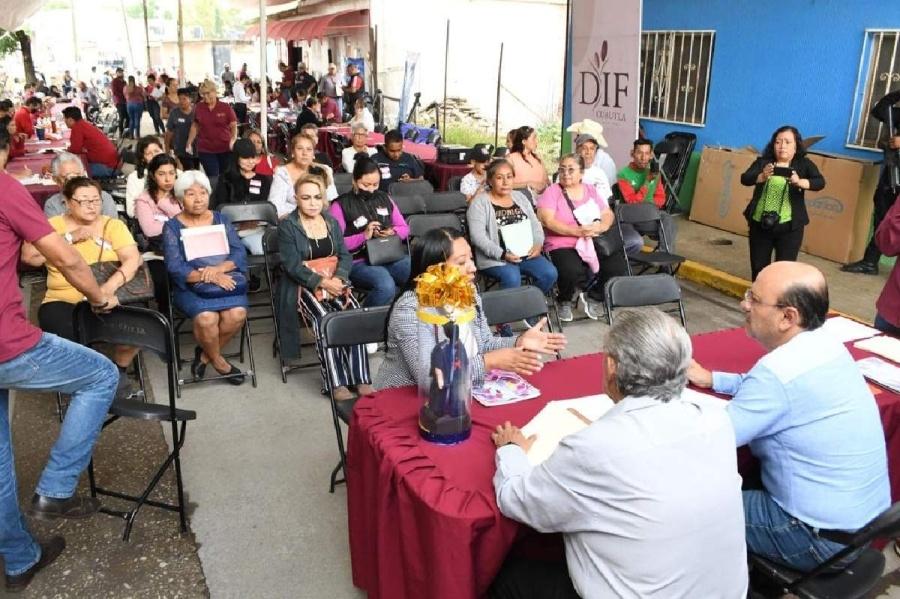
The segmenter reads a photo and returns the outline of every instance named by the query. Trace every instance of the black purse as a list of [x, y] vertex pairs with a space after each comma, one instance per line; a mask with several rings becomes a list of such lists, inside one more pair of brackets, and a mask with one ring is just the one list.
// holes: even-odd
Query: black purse
[[[394, 234], [387, 237], [373, 237], [366, 241], [365, 245], [368, 264], [374, 266], [389, 264], [400, 260], [408, 255], [405, 245], [398, 235]], [[366, 209], [370, 211], [371, 220], [382, 221], [371, 211], [371, 207], [366, 202]]]
[[[608, 257], [617, 253], [624, 249], [623, 241], [618, 229], [611, 226], [608, 230], [595, 237], [592, 238], [598, 257]], [[575, 207], [564, 188], [560, 185], [561, 191], [572, 213], [574, 219], [580, 226], [581, 224], [575, 214]]]
[[[762, 229], [768, 231], [772, 231], [779, 224], [781, 209], [783, 208], [785, 197], [787, 193], [788, 185], [786, 184], [782, 191], [781, 199], [778, 211], [765, 211], [761, 213], [759, 224]], [[769, 183], [767, 179], [762, 195], [761, 201], [765, 200], [764, 195], [768, 187]]]

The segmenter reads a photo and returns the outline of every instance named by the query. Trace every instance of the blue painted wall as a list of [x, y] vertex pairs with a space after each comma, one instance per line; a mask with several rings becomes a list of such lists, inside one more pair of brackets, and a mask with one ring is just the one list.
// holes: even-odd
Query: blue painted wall
[[740, 147], [750, 144], [761, 150], [775, 129], [782, 124], [793, 124], [805, 135], [826, 135], [825, 139], [815, 145], [816, 150], [869, 159], [880, 159], [880, 153], [848, 148], [845, 144], [850, 120], [865, 29], [900, 29], [900, 0], [643, 0], [643, 30], [714, 30], [716, 34], [705, 127], [698, 127], [640, 119], [647, 135], [656, 141], [672, 130], [690, 131], [698, 135], [698, 150], [705, 145]]

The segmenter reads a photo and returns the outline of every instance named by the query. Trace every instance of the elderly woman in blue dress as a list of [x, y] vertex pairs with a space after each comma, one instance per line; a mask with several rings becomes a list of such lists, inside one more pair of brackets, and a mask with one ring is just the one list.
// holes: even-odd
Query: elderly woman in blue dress
[[[210, 185], [208, 178], [201, 171], [186, 171], [179, 176], [174, 187], [174, 195], [182, 207], [182, 212], [166, 222], [163, 231], [163, 244], [166, 264], [173, 286], [173, 301], [175, 306], [193, 321], [193, 334], [198, 343], [191, 367], [192, 374], [198, 379], [203, 378], [209, 365], [220, 375], [228, 377], [228, 383], [238, 385], [244, 382], [244, 374], [222, 356], [222, 350], [243, 325], [247, 315], [247, 268], [246, 251], [235, 229], [225, 216], [209, 209]], [[224, 224], [227, 240], [227, 253], [195, 258], [188, 260], [182, 233], [192, 228]]]

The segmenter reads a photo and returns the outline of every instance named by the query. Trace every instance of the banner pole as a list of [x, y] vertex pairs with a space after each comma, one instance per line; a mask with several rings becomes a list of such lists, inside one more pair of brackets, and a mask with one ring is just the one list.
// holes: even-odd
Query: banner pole
[[498, 68], [496, 97], [495, 112], [495, 141], [494, 145], [495, 149], [498, 147], [499, 139], [499, 114], [500, 102], [501, 80], [504, 44], [501, 41]]

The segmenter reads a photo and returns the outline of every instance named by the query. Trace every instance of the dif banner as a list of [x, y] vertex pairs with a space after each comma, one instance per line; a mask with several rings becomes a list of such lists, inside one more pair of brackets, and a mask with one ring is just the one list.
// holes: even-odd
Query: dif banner
[[607, 150], [619, 167], [629, 164], [632, 144], [638, 132], [640, 82], [641, 0], [569, 0], [569, 25], [567, 51], [568, 86], [565, 90], [568, 110], [565, 126], [588, 119], [602, 125], [602, 134], [608, 144]]

